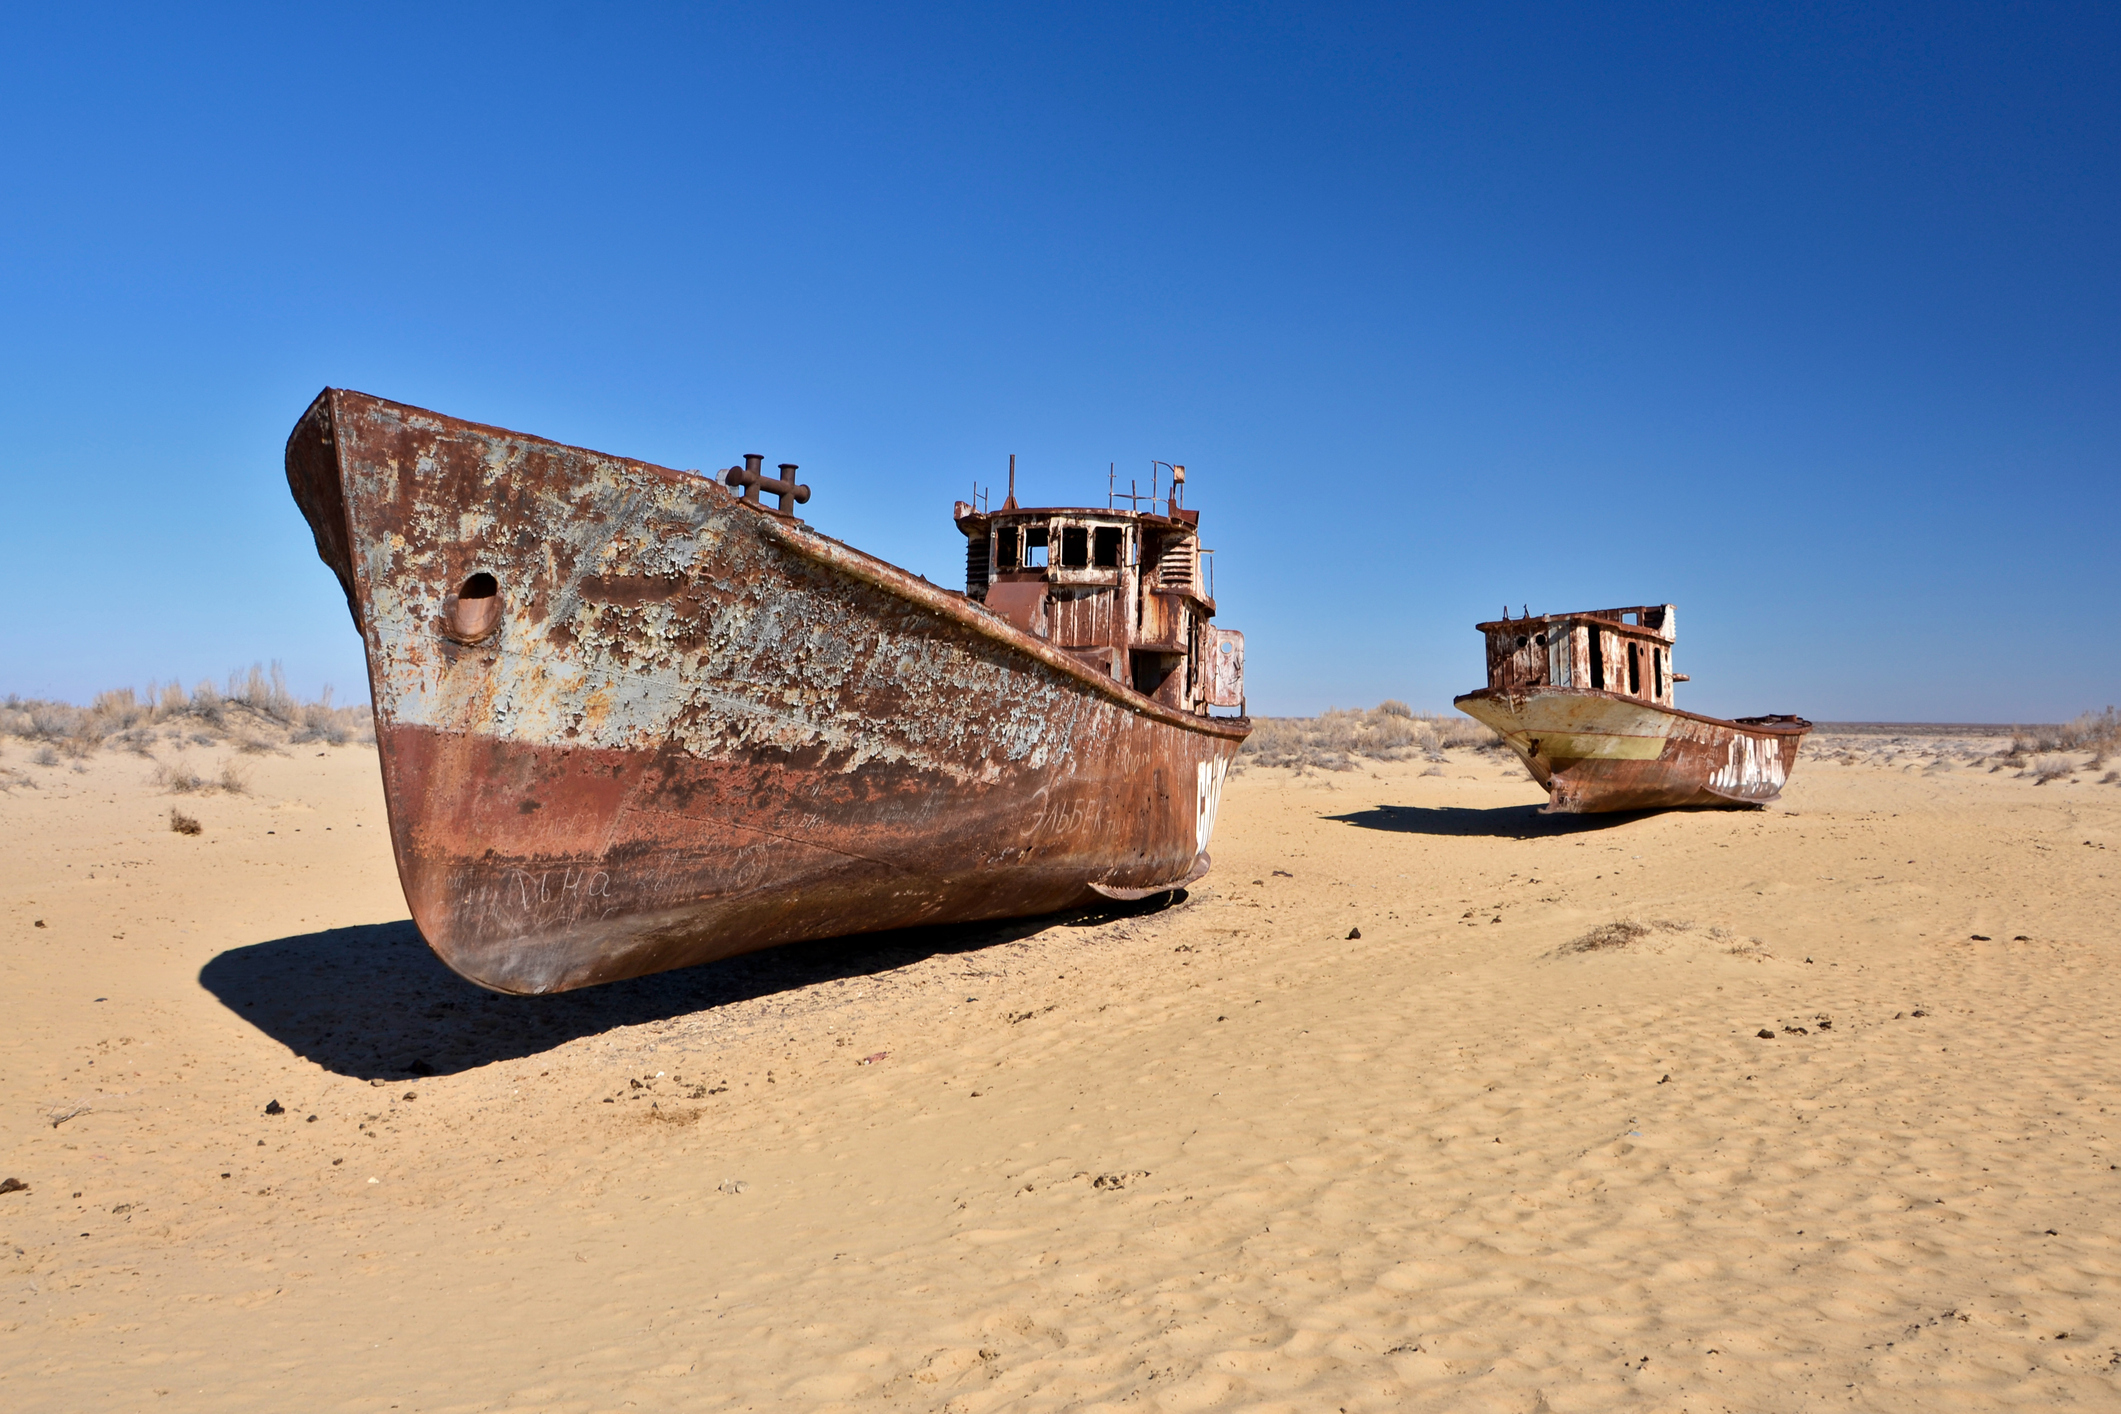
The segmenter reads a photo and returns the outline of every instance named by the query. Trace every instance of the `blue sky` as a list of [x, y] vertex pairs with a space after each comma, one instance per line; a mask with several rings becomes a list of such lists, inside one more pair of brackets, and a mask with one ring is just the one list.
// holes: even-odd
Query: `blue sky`
[[1248, 631], [1253, 711], [1284, 714], [1397, 697], [1434, 709], [1483, 680], [1476, 621], [1499, 611], [1678, 602], [1686, 705], [1711, 713], [1800, 712], [1818, 719], [2054, 720], [2121, 698], [2116, 535], [2121, 526], [2121, 10], [2088, 6], [852, 7], [8, 7], [0, 36], [0, 692], [63, 696], [282, 659], [296, 686], [366, 696], [359, 643], [286, 489], [278, 458], [291, 423], [327, 382], [679, 467], [726, 465], [747, 450], [803, 464], [818, 527], [945, 583], [963, 574], [949, 503], [1018, 455], [1024, 493], [1044, 503], [1099, 500], [1107, 467], [1183, 461], [1217, 561], [1222, 623]]

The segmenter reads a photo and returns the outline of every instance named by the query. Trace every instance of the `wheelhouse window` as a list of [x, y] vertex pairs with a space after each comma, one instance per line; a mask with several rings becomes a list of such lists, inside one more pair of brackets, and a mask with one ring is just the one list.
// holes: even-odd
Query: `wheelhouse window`
[[1095, 529], [1094, 535], [1093, 564], [1099, 568], [1118, 568], [1121, 563], [1123, 532], [1118, 526], [1102, 526]]
[[1002, 571], [1014, 571], [1022, 565], [1020, 531], [1014, 527], [1005, 527], [997, 530], [995, 538], [996, 567]]
[[1024, 534], [1025, 547], [1024, 564], [1025, 568], [1045, 568], [1048, 562], [1049, 530], [1044, 526], [1026, 527]]
[[1061, 529], [1060, 566], [1067, 569], [1080, 569], [1089, 567], [1089, 530], [1084, 526], [1066, 526]]

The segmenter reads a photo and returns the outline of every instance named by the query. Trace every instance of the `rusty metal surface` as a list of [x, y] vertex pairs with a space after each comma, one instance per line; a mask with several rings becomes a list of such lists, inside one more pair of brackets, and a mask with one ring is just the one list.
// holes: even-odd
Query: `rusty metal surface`
[[1455, 699], [1455, 705], [1498, 732], [1550, 795], [1548, 812], [1577, 813], [1696, 806], [1758, 806], [1778, 797], [1812, 724], [1792, 715], [1723, 720], [1686, 712], [1673, 705], [1675, 684], [1688, 679], [1671, 668], [1677, 612], [1668, 604], [1572, 613], [1506, 618], [1477, 625], [1487, 638], [1488, 687]]
[[[395, 858], [416, 924], [445, 963], [496, 991], [547, 992], [692, 964], [800, 938], [1056, 910], [1111, 892], [1170, 888], [1203, 866], [1225, 774], [1250, 724], [1172, 708], [960, 596], [813, 532], [791, 514], [807, 496], [788, 464], [772, 479], [751, 459], [727, 475], [744, 499], [708, 479], [329, 389], [298, 422], [287, 446], [288, 480], [364, 636]], [[780, 511], [757, 504], [760, 489], [782, 496]]]

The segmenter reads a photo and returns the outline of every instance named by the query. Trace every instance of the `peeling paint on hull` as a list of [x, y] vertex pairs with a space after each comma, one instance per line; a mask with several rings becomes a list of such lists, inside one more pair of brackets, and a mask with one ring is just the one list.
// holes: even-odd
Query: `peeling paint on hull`
[[1250, 724], [1166, 709], [947, 590], [736, 499], [705, 479], [337, 390], [324, 392], [288, 439], [288, 481], [364, 635], [394, 850], [412, 916], [439, 957], [468, 978], [502, 992], [550, 992], [712, 960], [793, 940], [922, 924], [1024, 915], [1179, 883], [1203, 867], [1222, 779]]
[[1775, 800], [1793, 768], [1808, 722], [1755, 724], [1711, 718], [1609, 692], [1548, 686], [1515, 692], [1490, 687], [1455, 699], [1455, 706], [1497, 731], [1551, 796], [1547, 812], [1581, 813], [1697, 806], [1752, 807]]

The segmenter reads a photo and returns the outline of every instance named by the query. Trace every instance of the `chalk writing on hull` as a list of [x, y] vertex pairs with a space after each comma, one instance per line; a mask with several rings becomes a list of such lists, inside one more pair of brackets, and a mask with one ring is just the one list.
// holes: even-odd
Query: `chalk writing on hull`
[[1779, 740], [1739, 736], [1728, 741], [1728, 762], [1711, 775], [1711, 785], [1718, 789], [1739, 794], [1763, 793], [1770, 795], [1780, 791], [1786, 779]]
[[1201, 853], [1207, 850], [1215, 826], [1223, 786], [1227, 775], [1228, 761], [1225, 757], [1199, 762], [1197, 768], [1196, 850]]

